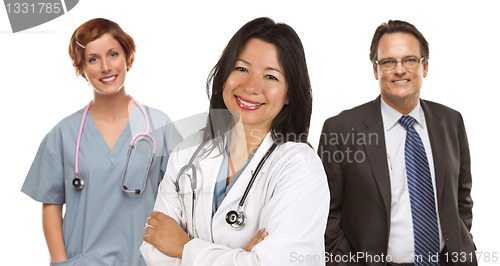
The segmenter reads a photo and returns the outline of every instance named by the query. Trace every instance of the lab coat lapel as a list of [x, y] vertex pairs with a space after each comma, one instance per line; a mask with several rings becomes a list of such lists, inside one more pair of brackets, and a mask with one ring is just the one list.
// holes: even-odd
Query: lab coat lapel
[[367, 137], [372, 137], [379, 138], [369, 140], [368, 144], [364, 145], [369, 163], [376, 183], [378, 187], [386, 209], [386, 214], [388, 219], [390, 218], [391, 202], [391, 197], [390, 176], [388, 171], [387, 154], [386, 149], [384, 129], [381, 112], [380, 101], [380, 96], [372, 102], [372, 110], [368, 114], [364, 122], [367, 128], [362, 134]]
[[200, 152], [202, 160], [195, 160], [200, 164], [197, 166], [199, 173], [203, 173], [198, 177], [198, 188], [197, 195], [198, 195], [196, 211], [196, 221], [198, 233], [202, 238], [211, 239], [212, 232], [210, 227], [205, 226], [208, 224], [212, 225], [212, 209], [214, 188], [219, 171], [222, 163], [223, 155], [216, 146], [207, 156], [203, 154], [209, 149], [210, 149], [212, 144], [209, 141]]
[[[225, 216], [228, 210], [236, 210], [237, 205], [241, 199], [243, 194], [247, 187], [252, 175], [256, 168], [259, 163], [273, 143], [272, 136], [268, 133], [255, 153], [252, 159], [248, 164], [235, 183], [221, 204], [214, 216], [214, 219], [224, 219], [216, 216], [220, 215]], [[269, 164], [266, 165], [261, 168], [260, 173], [266, 172]], [[258, 179], [260, 175], [256, 177]]]
[[[222, 203], [220, 209], [226, 205], [233, 206], [235, 201], [239, 202], [250, 180], [252, 175], [256, 168], [259, 163], [271, 146], [273, 142], [271, 135], [268, 133], [255, 153], [252, 159], [242, 173], [231, 189]], [[266, 171], [266, 167], [264, 165], [260, 171], [261, 173]]]
[[437, 194], [438, 201], [440, 201], [443, 194], [444, 181], [445, 173], [446, 157], [442, 152], [446, 150], [445, 145], [446, 141], [443, 132], [447, 132], [444, 127], [440, 120], [439, 114], [433, 113], [429, 106], [425, 101], [421, 100], [421, 105], [424, 112], [426, 121], [427, 129], [431, 145], [432, 152], [433, 156], [435, 175]]

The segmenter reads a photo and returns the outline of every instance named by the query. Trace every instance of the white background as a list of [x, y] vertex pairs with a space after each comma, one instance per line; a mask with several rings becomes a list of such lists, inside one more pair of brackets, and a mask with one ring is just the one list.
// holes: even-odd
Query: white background
[[[499, 164], [498, 123], [500, 52], [500, 19], [495, 1], [344, 1], [193, 1], [166, 1], [82, 0], [72, 11], [50, 22], [20, 33], [12, 34], [5, 9], [0, 8], [0, 89], [2, 103], [0, 107], [0, 188], [1, 220], [0, 235], [4, 244], [0, 252], [2, 265], [48, 265], [49, 258], [41, 226], [41, 204], [24, 195], [20, 190], [40, 142], [47, 132], [60, 120], [88, 103], [92, 96], [92, 90], [82, 78], [76, 76], [67, 52], [69, 40], [74, 30], [82, 23], [92, 18], [103, 17], [115, 21], [134, 38], [137, 46], [136, 61], [127, 78], [126, 91], [145, 104], [155, 107], [167, 113], [174, 121], [206, 111], [208, 107], [205, 85], [206, 78], [230, 38], [243, 24], [256, 17], [267, 16], [292, 26], [301, 38], [305, 49], [314, 96], [310, 141], [313, 147], [317, 146], [322, 125], [325, 119], [347, 109], [374, 99], [380, 93], [368, 58], [370, 41], [377, 26], [390, 19], [400, 19], [413, 23], [424, 35], [430, 44], [429, 72], [422, 89], [421, 97], [444, 104], [461, 112], [467, 128], [472, 159], [474, 218], [472, 232], [479, 252], [500, 252], [498, 223], [500, 174], [497, 168]], [[482, 258], [479, 265], [497, 265]]]

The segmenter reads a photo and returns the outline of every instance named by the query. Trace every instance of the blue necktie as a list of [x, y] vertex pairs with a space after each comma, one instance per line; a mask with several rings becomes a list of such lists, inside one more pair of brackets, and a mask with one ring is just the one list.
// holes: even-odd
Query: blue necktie
[[402, 116], [398, 121], [407, 131], [405, 146], [405, 161], [409, 192], [413, 225], [414, 237], [414, 247], [415, 253], [414, 262], [415, 266], [422, 266], [439, 265], [439, 263], [430, 260], [431, 255], [434, 260], [440, 251], [440, 244], [439, 231], [437, 223], [437, 218], [434, 193], [429, 166], [424, 146], [420, 137], [413, 126], [415, 122], [414, 118], [410, 116]]

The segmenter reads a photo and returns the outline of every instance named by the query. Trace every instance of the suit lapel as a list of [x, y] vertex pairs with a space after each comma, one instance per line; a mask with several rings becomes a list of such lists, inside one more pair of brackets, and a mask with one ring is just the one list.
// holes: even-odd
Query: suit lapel
[[372, 102], [371, 110], [368, 114], [364, 122], [367, 128], [362, 134], [369, 136], [372, 138], [365, 146], [366, 154], [369, 162], [376, 182], [381, 194], [386, 210], [387, 217], [390, 218], [391, 202], [391, 195], [390, 178], [388, 170], [386, 146], [385, 143], [385, 137], [380, 104], [380, 96]]
[[423, 109], [425, 115], [426, 123], [432, 151], [434, 164], [435, 176], [438, 202], [440, 201], [443, 193], [445, 170], [446, 156], [444, 155], [445, 147], [445, 138], [443, 134], [445, 130], [440, 121], [440, 117], [433, 111], [431, 106], [425, 101], [421, 99], [421, 105]]
[[[374, 135], [378, 137], [378, 142], [372, 138], [369, 143], [365, 147], [366, 154], [376, 183], [380, 191], [386, 210], [387, 217], [390, 221], [391, 199], [391, 195], [390, 178], [388, 170], [387, 157], [384, 129], [383, 124], [380, 105], [380, 96], [371, 103], [371, 110], [367, 115], [364, 121], [366, 128], [362, 133], [366, 136], [372, 136]], [[445, 130], [439, 118], [429, 105], [425, 101], [421, 100], [421, 105], [424, 111], [433, 156], [438, 202], [440, 201], [443, 194], [445, 172], [446, 158], [444, 154], [445, 148], [445, 138], [443, 134]]]

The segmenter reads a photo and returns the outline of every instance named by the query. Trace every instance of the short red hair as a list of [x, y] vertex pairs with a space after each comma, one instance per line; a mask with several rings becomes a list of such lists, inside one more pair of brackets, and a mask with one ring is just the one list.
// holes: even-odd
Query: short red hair
[[73, 65], [77, 74], [83, 76], [83, 67], [85, 63], [85, 50], [79, 45], [85, 46], [89, 43], [99, 38], [106, 33], [110, 33], [120, 44], [125, 53], [127, 66], [127, 70], [130, 69], [134, 61], [135, 45], [133, 38], [123, 31], [117, 23], [103, 18], [97, 18], [88, 21], [78, 27], [72, 35], [69, 46], [69, 55], [73, 63]]

